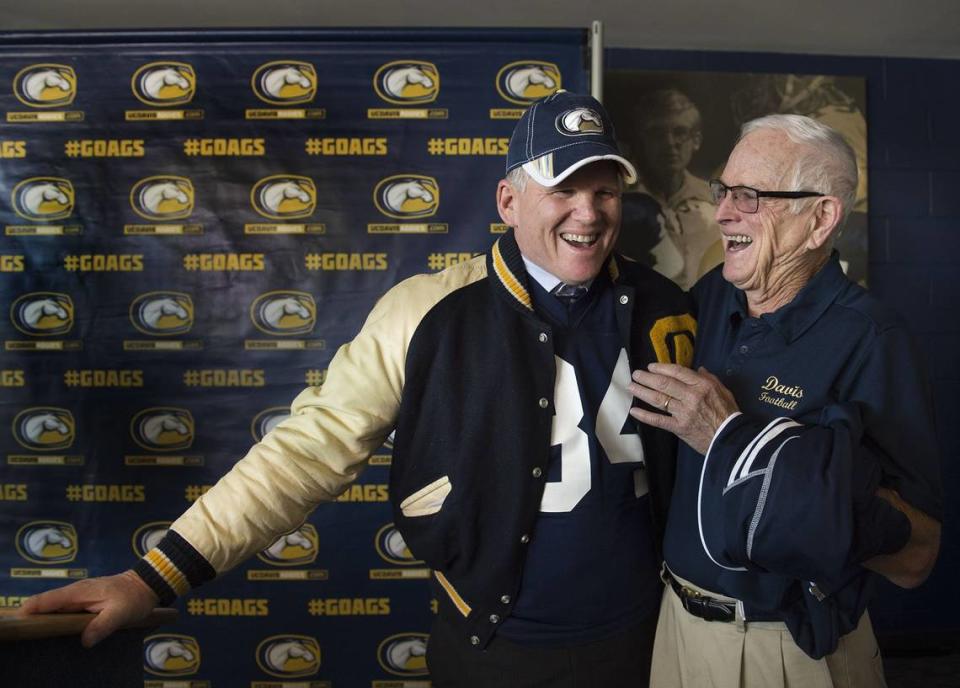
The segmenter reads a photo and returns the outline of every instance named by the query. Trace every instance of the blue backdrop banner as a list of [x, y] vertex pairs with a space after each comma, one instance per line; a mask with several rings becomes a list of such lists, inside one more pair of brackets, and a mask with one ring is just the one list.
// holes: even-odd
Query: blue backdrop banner
[[[586, 31], [434, 31], [204, 32], [0, 35], [0, 457], [0, 606], [16, 606], [24, 596], [76, 579], [114, 573], [128, 566], [162, 536], [167, 526], [279, 420], [303, 385], [322, 385], [327, 364], [385, 289], [411, 274], [439, 270], [484, 251], [502, 230], [493, 199], [512, 127], [528, 102], [559, 89], [587, 91]], [[180, 602], [180, 622], [148, 639], [143, 653], [147, 686], [325, 686], [422, 686], [428, 681], [423, 653], [432, 615], [427, 569], [413, 557], [390, 522], [387, 488], [390, 446], [375, 454], [360, 483], [244, 565]]]

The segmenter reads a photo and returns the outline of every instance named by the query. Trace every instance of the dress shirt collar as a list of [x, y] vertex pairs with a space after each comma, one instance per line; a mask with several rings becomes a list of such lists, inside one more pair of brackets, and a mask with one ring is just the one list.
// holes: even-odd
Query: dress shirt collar
[[[551, 273], [532, 262], [526, 256], [522, 256], [523, 261], [528, 275], [540, 285], [546, 292], [550, 293], [563, 281]], [[583, 285], [589, 289], [594, 280], [590, 280]]]

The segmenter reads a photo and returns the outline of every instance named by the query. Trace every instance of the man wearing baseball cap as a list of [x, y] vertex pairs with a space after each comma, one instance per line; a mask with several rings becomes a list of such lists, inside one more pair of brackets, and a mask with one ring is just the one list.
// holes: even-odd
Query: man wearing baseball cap
[[308, 388], [293, 401], [292, 413], [172, 525], [164, 539], [129, 571], [44, 593], [24, 602], [22, 613], [77, 610], [99, 611], [82, 636], [87, 645], [98, 641], [118, 627], [223, 572], [301, 523], [318, 503], [333, 500], [357, 478], [369, 457], [396, 427], [389, 487], [396, 525], [412, 552], [432, 568], [439, 607], [426, 656], [434, 686], [645, 686], [660, 595], [658, 544], [673, 474], [674, 436], [631, 420], [630, 371], [656, 361], [690, 364], [695, 326], [681, 290], [651, 270], [611, 253], [620, 229], [622, 186], [636, 180], [635, 168], [619, 154], [609, 116], [594, 98], [561, 91], [532, 105], [517, 124], [509, 146], [505, 177], [497, 187], [497, 208], [510, 229], [486, 254], [436, 274], [414, 276], [389, 290], [372, 311], [358, 335], [335, 354], [323, 388]]

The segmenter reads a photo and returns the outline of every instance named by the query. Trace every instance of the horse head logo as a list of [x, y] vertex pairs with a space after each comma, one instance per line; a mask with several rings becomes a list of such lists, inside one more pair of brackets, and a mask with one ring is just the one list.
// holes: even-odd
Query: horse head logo
[[200, 649], [197, 640], [190, 636], [175, 634], [164, 634], [147, 637], [144, 641], [144, 670], [154, 675], [171, 677], [189, 675], [197, 672], [200, 665]]
[[13, 434], [18, 443], [30, 450], [37, 451], [53, 451], [60, 450], [70, 447], [75, 439], [76, 427], [72, 413], [66, 409], [54, 407], [33, 407], [20, 412], [13, 420]]
[[134, 95], [143, 103], [153, 106], [170, 106], [186, 104], [192, 100], [195, 94], [197, 81], [195, 71], [191, 65], [179, 62], [155, 62], [140, 67], [133, 75], [131, 85]]
[[193, 184], [188, 178], [174, 176], [156, 176], [141, 180], [135, 184], [131, 190], [130, 197], [131, 206], [137, 214], [149, 220], [164, 221], [186, 218], [193, 212], [195, 195]]
[[388, 563], [404, 566], [423, 564], [423, 562], [416, 559], [408, 547], [403, 537], [391, 522], [380, 529], [376, 535], [375, 543], [378, 554]]
[[131, 436], [137, 444], [148, 451], [161, 452], [181, 451], [191, 447], [195, 437], [195, 424], [191, 413], [185, 409], [169, 407], [154, 407], [139, 411], [131, 421]]
[[260, 180], [251, 190], [251, 204], [258, 214], [268, 218], [278, 220], [286, 220], [307, 217], [313, 214], [316, 208], [317, 200], [316, 186], [310, 178], [297, 175], [275, 175]]
[[374, 202], [380, 212], [389, 217], [406, 220], [420, 219], [432, 216], [438, 211], [440, 196], [439, 187], [435, 178], [421, 175], [407, 174], [391, 176], [379, 182], [374, 191]]
[[317, 90], [317, 74], [314, 66], [308, 63], [296, 61], [277, 61], [262, 65], [254, 72], [251, 82], [254, 92], [261, 100], [274, 105], [291, 105], [309, 102], [315, 97]]
[[73, 102], [77, 93], [77, 78], [74, 69], [66, 65], [56, 64], [35, 64], [20, 70], [13, 80], [15, 96], [25, 105], [36, 108], [52, 108], [66, 106]]
[[297, 635], [279, 635], [267, 638], [258, 645], [256, 652], [258, 664], [263, 671], [273, 676], [284, 678], [304, 677], [316, 674], [319, 669], [321, 658], [320, 648], [316, 639], [307, 636]]
[[26, 335], [41, 337], [64, 335], [73, 328], [75, 311], [73, 302], [69, 295], [50, 292], [34, 292], [19, 296], [11, 306], [11, 320], [15, 328]]
[[519, 105], [528, 106], [537, 100], [553, 94], [561, 88], [562, 80], [559, 68], [552, 63], [536, 61], [509, 62], [498, 73], [496, 79], [497, 90], [505, 100]]
[[166, 336], [181, 335], [190, 331], [194, 322], [194, 305], [190, 295], [178, 292], [151, 292], [138, 296], [132, 303], [130, 309], [130, 320], [138, 331], [151, 336]]
[[11, 204], [18, 215], [28, 220], [43, 222], [58, 220], [68, 217], [73, 213], [75, 201], [74, 187], [68, 179], [54, 177], [39, 177], [25, 180], [18, 183], [11, 192]]
[[588, 108], [576, 108], [557, 115], [556, 127], [559, 132], [565, 135], [574, 136], [585, 134], [602, 134], [604, 130], [602, 118], [596, 111]]
[[415, 60], [390, 62], [380, 67], [374, 77], [374, 88], [379, 97], [390, 103], [401, 105], [417, 105], [432, 102], [438, 97], [440, 85], [440, 77], [438, 69], [433, 63]]
[[36, 521], [27, 524], [20, 528], [16, 536], [16, 543], [19, 554], [25, 559], [36, 564], [51, 565], [63, 564], [74, 560], [78, 551], [78, 540], [76, 530], [71, 524], [57, 521]]
[[297, 291], [273, 291], [260, 296], [251, 304], [251, 319], [258, 329], [268, 334], [278, 336], [301, 335], [312, 332], [316, 323], [317, 313], [316, 302], [310, 294]]
[[406, 677], [423, 676], [427, 674], [426, 655], [429, 636], [423, 633], [403, 633], [387, 637], [378, 647], [378, 659], [383, 669], [392, 674]]

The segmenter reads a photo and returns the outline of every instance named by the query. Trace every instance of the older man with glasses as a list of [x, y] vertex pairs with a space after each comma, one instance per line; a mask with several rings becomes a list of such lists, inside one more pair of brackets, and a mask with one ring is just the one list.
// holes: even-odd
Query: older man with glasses
[[664, 545], [666, 586], [654, 654], [651, 686], [679, 686], [884, 686], [882, 663], [866, 609], [877, 573], [903, 587], [916, 587], [931, 573], [939, 548], [942, 496], [930, 398], [917, 351], [901, 319], [844, 276], [831, 243], [855, 200], [857, 173], [854, 153], [837, 132], [805, 116], [773, 115], [747, 123], [721, 175], [710, 184], [724, 243], [724, 264], [705, 276], [692, 291], [698, 307], [698, 337], [694, 370], [662, 363], [634, 372], [631, 392], [662, 412], [634, 408], [637, 420], [675, 433], [682, 441]]

